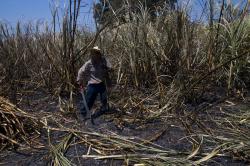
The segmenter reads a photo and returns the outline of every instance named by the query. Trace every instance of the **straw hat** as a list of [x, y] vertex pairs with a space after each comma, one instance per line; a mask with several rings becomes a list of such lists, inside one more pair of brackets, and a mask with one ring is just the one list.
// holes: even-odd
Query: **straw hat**
[[97, 46], [95, 46], [91, 49], [95, 51], [101, 52], [101, 49]]

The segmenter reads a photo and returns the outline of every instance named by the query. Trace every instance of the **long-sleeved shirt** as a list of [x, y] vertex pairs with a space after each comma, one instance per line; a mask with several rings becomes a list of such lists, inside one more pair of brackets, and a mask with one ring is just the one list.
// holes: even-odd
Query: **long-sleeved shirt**
[[77, 78], [77, 82], [82, 83], [84, 83], [83, 84], [87, 82], [89, 84], [98, 84], [102, 82], [106, 79], [108, 73], [108, 69], [111, 69], [111, 63], [107, 60], [109, 59], [104, 58], [103, 59], [100, 64], [96, 65], [92, 65], [94, 64], [89, 60], [79, 69]]

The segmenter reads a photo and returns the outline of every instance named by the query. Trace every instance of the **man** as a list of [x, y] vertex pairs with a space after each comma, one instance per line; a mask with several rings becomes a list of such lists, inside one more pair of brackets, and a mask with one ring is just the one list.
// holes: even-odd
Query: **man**
[[[100, 95], [101, 105], [102, 103], [101, 110], [97, 113], [91, 115], [91, 118], [94, 118], [100, 114], [105, 112], [108, 108], [107, 97], [107, 91], [106, 86], [110, 86], [110, 82], [108, 74], [111, 69], [111, 65], [109, 61], [103, 56], [100, 49], [96, 46], [90, 50], [90, 60], [89, 60], [80, 68], [78, 72], [77, 81], [82, 91], [87, 83], [86, 101], [89, 111], [92, 107], [95, 101], [97, 96]], [[87, 116], [87, 111], [83, 103], [81, 103], [80, 111], [83, 116]]]

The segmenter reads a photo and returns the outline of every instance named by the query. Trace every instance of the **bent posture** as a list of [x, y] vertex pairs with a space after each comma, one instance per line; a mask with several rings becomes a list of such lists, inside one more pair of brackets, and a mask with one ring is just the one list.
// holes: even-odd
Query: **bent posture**
[[[105, 112], [108, 108], [107, 97], [107, 91], [106, 86], [110, 86], [109, 73], [111, 69], [111, 65], [109, 61], [103, 56], [100, 49], [96, 46], [97, 47], [93, 47], [90, 51], [90, 60], [89, 60], [79, 69], [78, 74], [77, 81], [81, 88], [84, 89], [84, 88], [87, 83], [86, 101], [89, 111], [92, 107], [98, 95], [100, 95], [101, 104], [102, 104], [100, 111], [100, 112], [93, 115], [91, 116], [93, 117], [97, 116], [97, 114]], [[81, 105], [80, 111], [83, 116], [87, 116], [87, 111], [82, 102]]]

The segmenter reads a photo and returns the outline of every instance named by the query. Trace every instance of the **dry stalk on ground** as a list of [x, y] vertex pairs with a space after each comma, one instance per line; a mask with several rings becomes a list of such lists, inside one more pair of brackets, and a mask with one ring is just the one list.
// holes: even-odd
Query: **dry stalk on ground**
[[31, 115], [19, 109], [14, 105], [11, 103], [6, 99], [2, 97], [0, 97], [0, 118], [1, 122], [0, 129], [0, 137], [1, 151], [5, 148], [11, 145], [14, 146], [24, 146], [23, 142], [24, 143], [28, 145], [32, 146], [32, 141], [30, 141], [30, 137], [39, 135], [39, 127], [41, 130], [41, 125], [38, 120], [38, 119]]

